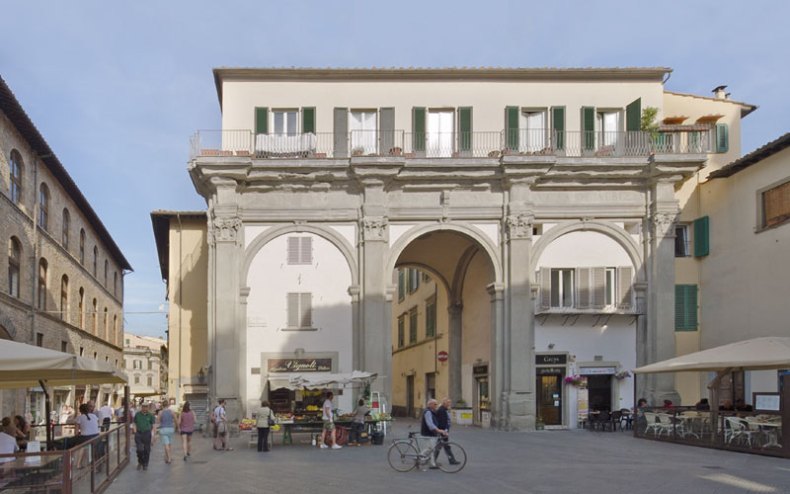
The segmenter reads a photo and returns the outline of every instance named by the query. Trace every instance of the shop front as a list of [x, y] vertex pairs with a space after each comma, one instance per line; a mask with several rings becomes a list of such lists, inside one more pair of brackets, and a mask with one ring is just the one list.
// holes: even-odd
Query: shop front
[[536, 359], [536, 405], [538, 422], [542, 422], [544, 426], [564, 426], [564, 415], [565, 411], [563, 395], [563, 386], [568, 358], [567, 354], [537, 354]]

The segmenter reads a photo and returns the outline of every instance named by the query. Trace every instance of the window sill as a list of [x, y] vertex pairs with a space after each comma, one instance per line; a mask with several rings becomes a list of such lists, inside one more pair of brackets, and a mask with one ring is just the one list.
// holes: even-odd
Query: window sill
[[612, 307], [608, 307], [591, 309], [570, 307], [566, 307], [560, 308], [554, 307], [547, 309], [537, 309], [534, 315], [583, 315], [587, 314], [591, 315], [612, 314], [635, 315], [636, 311], [635, 308], [623, 309]]
[[790, 224], [790, 218], [789, 218], [778, 223], [768, 226], [757, 227], [755, 230], [755, 234], [759, 234], [763, 232], [773, 230], [779, 227]]
[[393, 350], [393, 354], [412, 349], [421, 345], [435, 341], [441, 339], [442, 335], [440, 334], [433, 337], [429, 337], [414, 343], [410, 343], [399, 347]]
[[286, 327], [284, 328], [280, 328], [280, 331], [287, 332], [311, 332], [318, 331], [318, 328], [312, 327], [303, 327], [305, 328], [297, 327]]

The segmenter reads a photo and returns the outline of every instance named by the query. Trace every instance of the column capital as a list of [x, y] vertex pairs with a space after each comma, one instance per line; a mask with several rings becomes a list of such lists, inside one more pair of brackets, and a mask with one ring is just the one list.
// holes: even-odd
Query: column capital
[[238, 234], [242, 224], [241, 219], [237, 216], [232, 216], [228, 217], [215, 217], [209, 222], [208, 229], [208, 241], [209, 245], [213, 246], [218, 243], [238, 243], [240, 239]]
[[485, 287], [491, 297], [491, 301], [501, 301], [503, 298], [505, 285], [502, 283], [491, 283]]
[[651, 217], [651, 222], [654, 236], [659, 237], [675, 237], [674, 227], [677, 219], [677, 213], [673, 212], [656, 212]]
[[534, 215], [530, 213], [520, 213], [508, 215], [505, 220], [505, 228], [508, 240], [517, 239], [531, 239], [532, 235], [534, 219]]
[[361, 219], [363, 240], [364, 241], [379, 241], [388, 242], [388, 218], [385, 216], [367, 216]]

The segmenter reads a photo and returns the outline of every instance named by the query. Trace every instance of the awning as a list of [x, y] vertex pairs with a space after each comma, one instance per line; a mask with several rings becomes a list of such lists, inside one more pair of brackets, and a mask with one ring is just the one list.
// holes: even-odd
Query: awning
[[125, 383], [127, 380], [124, 374], [109, 364], [90, 359], [48, 349], [7, 340], [0, 340], [0, 387], [4, 389], [34, 387], [39, 386], [39, 381], [44, 381], [49, 387], [82, 384]]
[[269, 377], [268, 380], [270, 390], [274, 390], [283, 388], [292, 390], [301, 389], [297, 386], [291, 386], [289, 377], [280, 376], [275, 377]]
[[720, 371], [724, 369], [767, 370], [790, 368], [790, 337], [761, 337], [729, 344], [655, 363], [635, 369], [634, 373], [659, 373], [689, 371]]
[[290, 384], [295, 385], [299, 388], [305, 388], [310, 389], [336, 387], [344, 387], [358, 385], [364, 385], [374, 381], [378, 374], [362, 371], [354, 371], [350, 373], [320, 374], [315, 375], [311, 374], [304, 374], [292, 375], [290, 379]]

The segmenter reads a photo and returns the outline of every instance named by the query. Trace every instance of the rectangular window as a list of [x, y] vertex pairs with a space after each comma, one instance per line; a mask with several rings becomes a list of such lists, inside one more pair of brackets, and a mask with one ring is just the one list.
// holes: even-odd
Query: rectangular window
[[405, 315], [399, 316], [397, 321], [398, 325], [397, 344], [398, 348], [404, 347], [405, 343]]
[[728, 152], [729, 147], [728, 128], [728, 124], [721, 123], [716, 125], [716, 153], [724, 153]]
[[598, 147], [603, 148], [610, 147], [614, 148], [616, 146], [621, 128], [621, 111], [599, 111], [596, 115], [598, 134]]
[[418, 328], [418, 312], [416, 307], [409, 310], [409, 343], [412, 344], [417, 342]]
[[426, 153], [428, 157], [451, 157], [454, 151], [455, 136], [454, 129], [454, 111], [450, 110], [432, 110], [428, 112], [427, 121], [427, 148]]
[[426, 400], [437, 399], [436, 394], [436, 373], [425, 373], [426, 393]]
[[43, 333], [36, 333], [36, 346], [41, 347], [43, 347], [43, 337], [44, 337]]
[[312, 237], [288, 237], [287, 242], [287, 263], [290, 265], [312, 265]]
[[436, 333], [437, 314], [436, 309], [436, 298], [432, 297], [426, 301], [425, 320], [426, 334], [426, 338], [430, 338], [435, 337]]
[[66, 341], [61, 341], [61, 352], [66, 353], [68, 353], [68, 342]]
[[80, 347], [79, 350], [79, 356], [84, 356], [84, 347]]
[[709, 237], [710, 223], [708, 215], [694, 220], [694, 257], [701, 257], [709, 255], [710, 251], [710, 242]]
[[520, 128], [519, 151], [523, 152], [532, 153], [540, 152], [546, 148], [547, 138], [547, 115], [546, 110], [522, 110], [520, 117]]
[[697, 330], [698, 321], [697, 320], [697, 285], [676, 285], [675, 290], [675, 327], [676, 331], [693, 331]]
[[410, 268], [408, 269], [407, 290], [408, 293], [411, 294], [417, 291], [419, 287], [420, 283], [420, 270]]
[[312, 293], [287, 293], [287, 309], [288, 319], [287, 324], [289, 328], [296, 329], [312, 329]]
[[377, 143], [378, 139], [377, 124], [377, 111], [373, 110], [352, 110], [350, 113], [349, 128], [351, 135], [351, 148], [352, 154], [357, 156], [373, 154], [377, 154]]
[[574, 279], [574, 269], [551, 269], [551, 307], [573, 307]]
[[675, 226], [675, 257], [686, 257], [690, 256], [690, 250], [689, 227], [687, 224], [680, 224]]
[[154, 386], [153, 385], [153, 377], [151, 376], [147, 376], [147, 385], [150, 387]]
[[273, 124], [272, 126], [274, 135], [281, 135], [295, 136], [298, 132], [298, 119], [299, 111], [294, 109], [295, 110], [273, 110], [272, 113]]
[[790, 181], [767, 190], [761, 193], [761, 198], [762, 220], [761, 228], [770, 228], [784, 223], [790, 220]]
[[406, 269], [398, 269], [398, 301], [400, 302], [405, 299], [406, 283]]

